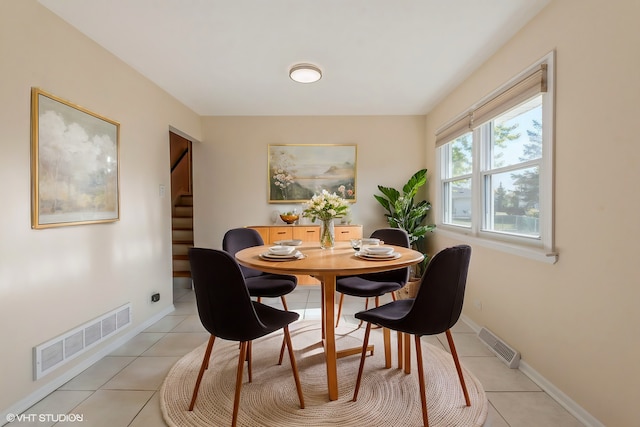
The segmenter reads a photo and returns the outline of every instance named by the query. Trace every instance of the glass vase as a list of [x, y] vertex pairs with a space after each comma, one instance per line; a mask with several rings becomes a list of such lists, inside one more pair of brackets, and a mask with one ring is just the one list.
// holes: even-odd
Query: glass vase
[[329, 248], [333, 248], [335, 243], [335, 238], [334, 219], [329, 219], [327, 220], [322, 220], [320, 228], [320, 246], [324, 249]]

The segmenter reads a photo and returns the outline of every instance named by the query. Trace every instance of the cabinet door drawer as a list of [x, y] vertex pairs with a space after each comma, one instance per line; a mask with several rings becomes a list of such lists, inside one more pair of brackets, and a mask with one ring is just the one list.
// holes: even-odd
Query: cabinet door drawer
[[293, 239], [299, 239], [306, 242], [310, 242], [319, 241], [319, 234], [320, 230], [319, 226], [296, 226], [293, 230]]
[[353, 239], [362, 238], [362, 226], [352, 226], [348, 225], [346, 226], [335, 226], [336, 240], [339, 241], [347, 241]]
[[284, 226], [282, 227], [272, 227], [270, 230], [270, 243], [274, 243], [275, 241], [284, 240], [291, 240], [293, 237], [292, 226]]
[[270, 229], [269, 227], [261, 226], [254, 226], [250, 227], [247, 228], [251, 228], [254, 229], [260, 234], [262, 238], [264, 243], [266, 244], [270, 242]]

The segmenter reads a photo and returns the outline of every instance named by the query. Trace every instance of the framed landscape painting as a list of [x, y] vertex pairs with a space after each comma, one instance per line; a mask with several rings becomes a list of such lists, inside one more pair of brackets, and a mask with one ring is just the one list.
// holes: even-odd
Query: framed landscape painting
[[119, 123], [108, 119], [36, 88], [31, 88], [32, 125], [31, 134], [32, 212], [32, 228], [45, 228], [70, 225], [112, 222], [119, 220]]
[[353, 144], [284, 144], [284, 145], [268, 145], [268, 161], [269, 203], [301, 203], [309, 200], [313, 195], [325, 190], [338, 195], [351, 202], [356, 202], [356, 178], [357, 146]]

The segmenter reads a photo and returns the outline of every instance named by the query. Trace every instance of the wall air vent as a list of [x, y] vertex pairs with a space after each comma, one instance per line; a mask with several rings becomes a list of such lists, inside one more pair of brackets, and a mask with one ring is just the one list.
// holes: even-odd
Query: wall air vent
[[497, 336], [484, 327], [479, 331], [478, 336], [481, 342], [488, 346], [490, 350], [494, 352], [498, 358], [504, 362], [508, 367], [513, 369], [518, 368], [521, 354], [509, 346]]
[[131, 324], [131, 303], [122, 306], [50, 340], [33, 348], [34, 370], [34, 380], [38, 379], [88, 350]]

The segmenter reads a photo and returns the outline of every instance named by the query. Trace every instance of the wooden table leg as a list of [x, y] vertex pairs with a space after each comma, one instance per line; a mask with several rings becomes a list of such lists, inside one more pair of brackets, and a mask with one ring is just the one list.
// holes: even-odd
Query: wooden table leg
[[336, 283], [336, 275], [325, 275], [323, 282], [323, 293], [322, 297], [324, 302], [323, 311], [324, 343], [324, 347], [326, 360], [329, 400], [338, 400], [337, 360], [336, 346], [335, 337], [335, 331], [334, 327], [335, 323], [335, 304], [334, 300]]
[[325, 320], [326, 316], [325, 309], [325, 294], [324, 279], [320, 277], [321, 297], [321, 325], [322, 329], [321, 336], [323, 341], [325, 338], [325, 324], [326, 324]]

